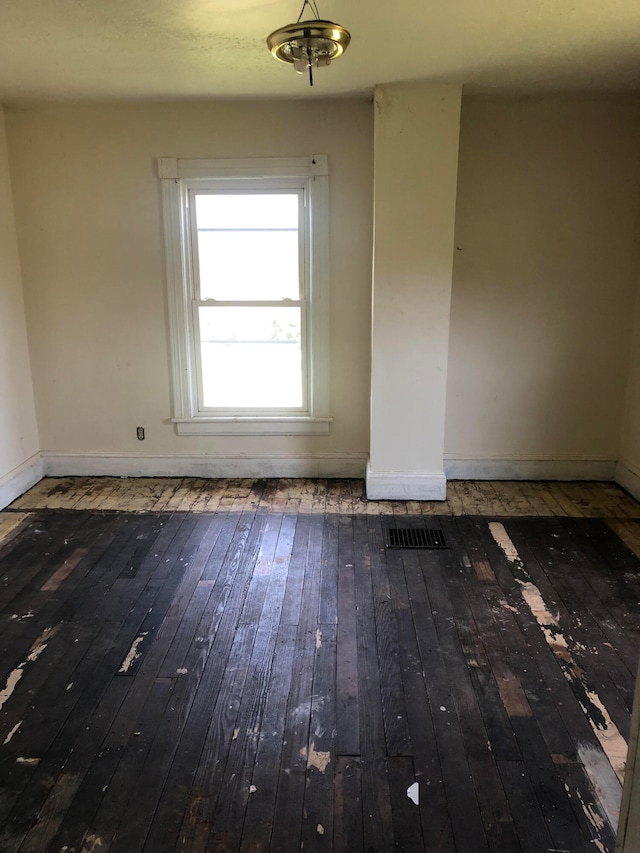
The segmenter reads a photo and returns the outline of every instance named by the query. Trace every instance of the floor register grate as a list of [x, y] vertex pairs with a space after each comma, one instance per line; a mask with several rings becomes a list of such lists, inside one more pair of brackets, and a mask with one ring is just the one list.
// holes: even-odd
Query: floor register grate
[[448, 547], [442, 530], [433, 528], [419, 529], [389, 528], [386, 532], [387, 536], [386, 547], [390, 549], [443, 549]]

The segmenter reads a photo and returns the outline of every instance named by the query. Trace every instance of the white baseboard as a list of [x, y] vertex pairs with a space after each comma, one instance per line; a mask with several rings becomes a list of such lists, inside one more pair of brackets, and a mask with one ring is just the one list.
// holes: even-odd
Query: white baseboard
[[0, 510], [4, 509], [17, 498], [42, 479], [44, 475], [44, 466], [40, 454], [35, 454], [19, 466], [0, 478]]
[[445, 457], [444, 468], [447, 479], [454, 480], [507, 480], [606, 481], [614, 480], [616, 473], [616, 459], [536, 458], [502, 458], [474, 459]]
[[640, 501], [640, 472], [626, 460], [594, 459], [477, 459], [445, 458], [443, 474], [414, 474], [402, 472], [378, 472], [371, 470], [365, 454], [325, 454], [303, 455], [272, 454], [268, 456], [230, 455], [184, 456], [130, 453], [44, 453], [34, 456], [0, 479], [0, 509], [5, 507], [45, 476], [82, 476], [155, 477], [164, 476], [213, 478], [236, 477], [259, 478], [273, 477], [366, 478], [367, 495], [370, 499], [419, 500], [445, 500], [447, 479], [546, 480], [576, 480], [615, 481]]
[[444, 473], [432, 474], [415, 474], [403, 472], [380, 472], [372, 470], [369, 463], [367, 463], [366, 478], [366, 490], [367, 498], [371, 500], [446, 500], [446, 479]]
[[627, 459], [622, 459], [617, 463], [615, 475], [615, 482], [621, 486], [632, 495], [635, 499], [640, 501], [640, 472]]
[[308, 477], [331, 478], [363, 478], [367, 459], [364, 454], [325, 454], [303, 455], [271, 454], [267, 456], [235, 455], [182, 456], [168, 455], [143, 455], [136, 453], [76, 453], [42, 453], [46, 476], [188, 477], [211, 478], [303, 478]]

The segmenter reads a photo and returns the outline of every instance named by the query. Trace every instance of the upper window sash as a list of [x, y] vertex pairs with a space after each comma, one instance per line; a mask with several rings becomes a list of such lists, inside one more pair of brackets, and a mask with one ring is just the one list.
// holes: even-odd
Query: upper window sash
[[[243, 188], [236, 182], [221, 181], [212, 189], [210, 180], [204, 189], [194, 186], [194, 182], [188, 181], [187, 188], [188, 226], [190, 234], [190, 242], [193, 297], [203, 303], [209, 301], [213, 303], [271, 302], [276, 303], [286, 300], [304, 301], [308, 295], [310, 275], [307, 212], [308, 179], [290, 178], [277, 182], [277, 186], [271, 186], [275, 181], [249, 180], [250, 187]], [[295, 231], [297, 236], [297, 251], [298, 265], [295, 290], [284, 287], [279, 296], [273, 290], [264, 295], [242, 296], [215, 279], [212, 288], [204, 287], [201, 278], [201, 235], [208, 233], [235, 234], [252, 231], [264, 234], [272, 230], [275, 234]], [[223, 228], [217, 227], [203, 228], [197, 219], [197, 200], [204, 196], [244, 196], [263, 196], [282, 195], [296, 198], [296, 228], [276, 227], [272, 229], [258, 226], [251, 228], [233, 227]], [[209, 295], [212, 291], [225, 294], [222, 296]]]

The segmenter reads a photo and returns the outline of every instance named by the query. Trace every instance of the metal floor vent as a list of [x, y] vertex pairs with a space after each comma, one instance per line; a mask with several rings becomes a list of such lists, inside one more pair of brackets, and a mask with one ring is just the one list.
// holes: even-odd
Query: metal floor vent
[[432, 528], [418, 529], [390, 528], [386, 530], [387, 536], [386, 547], [392, 549], [442, 549], [448, 547], [442, 530]]

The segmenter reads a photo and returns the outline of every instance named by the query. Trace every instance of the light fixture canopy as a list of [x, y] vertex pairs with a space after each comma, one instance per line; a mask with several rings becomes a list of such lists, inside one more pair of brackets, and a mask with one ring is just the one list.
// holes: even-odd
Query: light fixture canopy
[[[267, 38], [267, 44], [273, 56], [280, 61], [292, 64], [297, 73], [309, 72], [310, 85], [313, 85], [313, 69], [329, 65], [331, 61], [341, 56], [351, 41], [350, 33], [341, 25], [320, 18], [315, 0], [305, 0], [297, 22], [289, 24], [274, 31]], [[300, 20], [307, 6], [317, 17], [311, 20]]]

